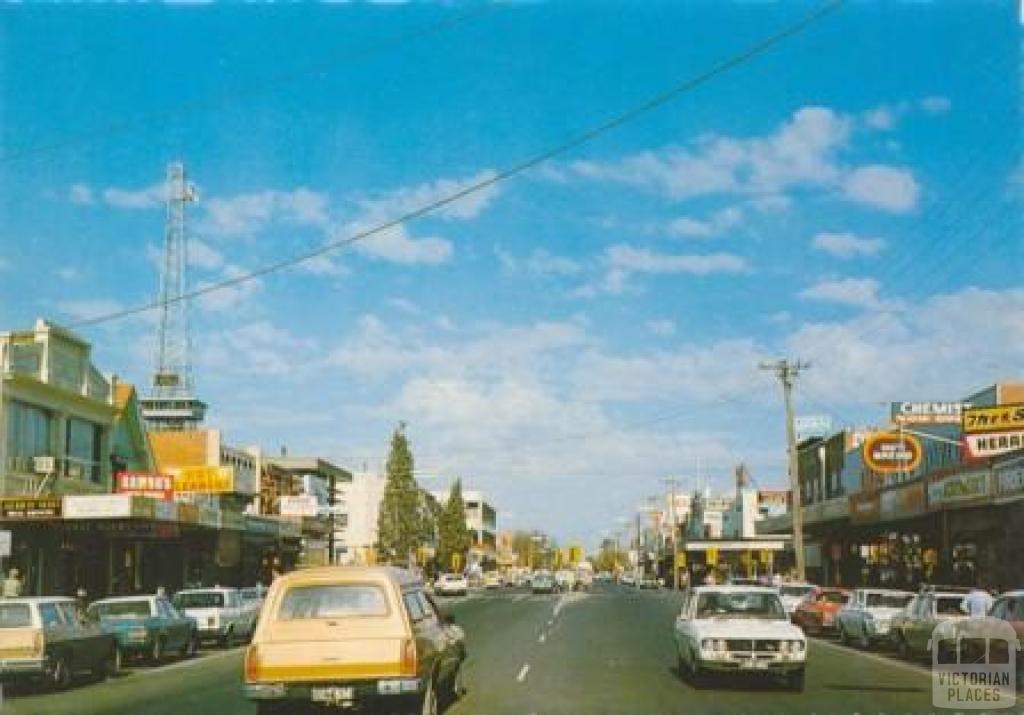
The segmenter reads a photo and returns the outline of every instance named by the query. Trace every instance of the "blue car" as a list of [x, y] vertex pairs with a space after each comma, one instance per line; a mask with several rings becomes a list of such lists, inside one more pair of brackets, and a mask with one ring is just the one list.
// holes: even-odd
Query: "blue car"
[[117, 640], [119, 651], [125, 657], [140, 656], [155, 664], [160, 662], [170, 653], [176, 653], [183, 657], [194, 656], [198, 646], [198, 628], [195, 620], [183, 614], [165, 597], [157, 595], [142, 595], [98, 600], [89, 606], [88, 613], [99, 622], [101, 629], [114, 635]]

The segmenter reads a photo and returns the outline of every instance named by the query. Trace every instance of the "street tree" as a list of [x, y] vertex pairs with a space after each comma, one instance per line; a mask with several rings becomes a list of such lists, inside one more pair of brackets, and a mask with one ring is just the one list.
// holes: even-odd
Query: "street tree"
[[456, 479], [441, 513], [438, 525], [438, 558], [442, 569], [465, 567], [467, 554], [472, 543], [471, 535], [466, 524], [465, 515], [465, 506], [462, 494], [461, 480]]
[[429, 527], [425, 522], [421, 490], [413, 476], [414, 461], [404, 429], [404, 423], [400, 423], [393, 432], [386, 467], [386, 483], [378, 518], [378, 553], [383, 560], [396, 564], [411, 565], [415, 562], [415, 552], [422, 543]]

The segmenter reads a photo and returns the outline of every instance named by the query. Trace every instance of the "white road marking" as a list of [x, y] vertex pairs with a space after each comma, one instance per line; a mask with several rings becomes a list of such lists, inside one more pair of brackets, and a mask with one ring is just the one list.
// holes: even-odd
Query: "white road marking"
[[538, 643], [543, 644], [545, 643], [546, 639], [546, 634], [542, 633], [541, 633], [538, 639]]
[[524, 682], [530, 669], [530, 665], [528, 663], [523, 665], [517, 676], [516, 680], [521, 683]]
[[550, 619], [547, 621], [547, 625], [550, 627], [554, 625], [554, 619]]
[[223, 651], [195, 657], [185, 660], [178, 661], [167, 665], [152, 667], [136, 672], [134, 671], [128, 674], [133, 678], [142, 677], [160, 674], [179, 669], [188, 667], [233, 655], [244, 649], [244, 647], [237, 647]]

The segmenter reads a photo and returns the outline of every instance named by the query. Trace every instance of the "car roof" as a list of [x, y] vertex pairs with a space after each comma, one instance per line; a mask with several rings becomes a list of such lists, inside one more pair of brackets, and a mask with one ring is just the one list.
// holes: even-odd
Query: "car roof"
[[233, 587], [213, 586], [215, 587], [208, 587], [183, 589], [174, 595], [200, 593], [222, 593], [239, 590]]
[[1024, 597], [1024, 589], [1017, 589], [1015, 590], [1008, 591], [998, 594], [997, 598], [1011, 597], [1012, 598], [1020, 598]]
[[868, 593], [877, 593], [891, 595], [909, 595], [911, 596], [916, 595], [912, 592], [898, 589], [884, 588], [865, 587], [854, 589], [857, 591]]
[[99, 599], [91, 604], [92, 605], [100, 603], [115, 603], [139, 601], [149, 601], [162, 597], [155, 594], [142, 594], [138, 595], [130, 596], [111, 597]]
[[73, 603], [76, 601], [72, 598], [63, 596], [35, 596], [33, 597], [24, 597], [4, 598], [0, 600], [0, 604], [4, 604], [19, 603], [29, 605], [47, 603]]
[[761, 593], [774, 595], [778, 595], [777, 588], [764, 586], [730, 585], [710, 585], [704, 585], [696, 586], [690, 589], [697, 593], [709, 593], [713, 592], [732, 593]]
[[395, 567], [373, 566], [321, 566], [296, 570], [279, 577], [275, 584], [281, 583], [285, 585], [296, 583], [326, 582], [335, 581], [345, 582], [366, 581], [389, 581], [395, 583], [401, 587], [409, 587], [422, 584], [422, 580], [419, 576], [408, 570]]

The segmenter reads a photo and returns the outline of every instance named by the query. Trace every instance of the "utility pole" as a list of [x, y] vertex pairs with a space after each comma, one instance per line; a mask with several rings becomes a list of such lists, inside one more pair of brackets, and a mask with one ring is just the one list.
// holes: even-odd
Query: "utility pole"
[[800, 371], [810, 368], [810, 364], [799, 360], [792, 362], [783, 358], [773, 362], [764, 362], [759, 364], [760, 369], [773, 372], [782, 385], [786, 423], [786, 432], [788, 451], [789, 479], [792, 496], [792, 513], [793, 543], [795, 555], [796, 577], [801, 582], [806, 579], [802, 511], [798, 470], [798, 458], [796, 444], [795, 421], [792, 400], [792, 391]]
[[670, 506], [669, 519], [671, 525], [672, 563], [672, 570], [673, 590], [678, 590], [678, 566], [676, 559], [678, 552], [679, 527], [677, 514], [676, 501], [676, 488], [678, 484], [678, 480], [674, 478], [668, 478], [663, 481], [669, 489]]

